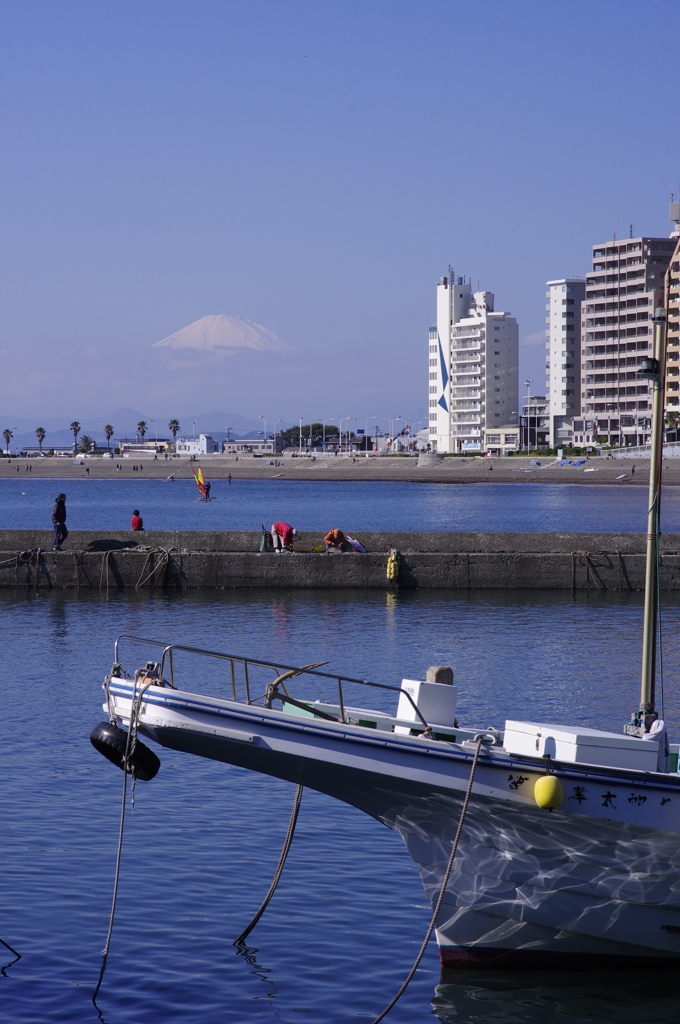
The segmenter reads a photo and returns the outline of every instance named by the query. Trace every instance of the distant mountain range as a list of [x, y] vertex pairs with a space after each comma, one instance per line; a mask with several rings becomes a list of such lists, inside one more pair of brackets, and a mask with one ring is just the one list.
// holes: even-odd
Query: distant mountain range
[[[47, 433], [42, 448], [48, 450], [53, 447], [63, 447], [73, 443], [73, 435], [69, 428], [70, 419], [50, 417], [29, 419], [25, 417], [0, 414], [0, 447], [5, 450], [5, 443], [1, 433], [6, 427], [12, 431], [11, 452], [17, 451], [21, 448], [37, 446], [36, 428], [41, 425]], [[106, 444], [103, 426], [110, 423], [114, 429], [114, 439], [136, 436], [136, 424], [143, 419], [147, 424], [147, 439], [171, 436], [168, 426], [170, 417], [158, 418], [158, 422], [139, 410], [121, 408], [108, 414], [103, 414], [95, 420], [91, 417], [80, 418], [81, 434], [86, 434], [94, 438], [98, 445]], [[180, 435], [189, 436], [201, 433], [209, 433], [219, 441], [227, 437], [227, 427], [231, 438], [256, 437], [263, 428], [263, 420], [217, 411], [207, 413], [197, 413], [192, 416], [177, 416], [180, 422]], [[268, 434], [273, 431], [273, 421], [267, 424]]]

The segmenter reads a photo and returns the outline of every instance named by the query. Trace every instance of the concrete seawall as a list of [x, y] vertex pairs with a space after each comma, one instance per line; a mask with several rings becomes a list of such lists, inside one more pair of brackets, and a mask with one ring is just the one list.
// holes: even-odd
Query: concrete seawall
[[[52, 531], [0, 531], [0, 587], [25, 589], [74, 588], [105, 592], [113, 589], [280, 588], [330, 588], [391, 589], [386, 573], [387, 553], [392, 546], [400, 551], [399, 587], [429, 589], [516, 588], [619, 591], [642, 590], [644, 585], [645, 534], [469, 533], [358, 533], [369, 552], [364, 555], [315, 553], [312, 549], [322, 543], [322, 533], [304, 533], [293, 554], [259, 553], [260, 532], [117, 532], [71, 531], [63, 551], [52, 552]], [[661, 588], [680, 591], [680, 535], [664, 535], [661, 544]]]

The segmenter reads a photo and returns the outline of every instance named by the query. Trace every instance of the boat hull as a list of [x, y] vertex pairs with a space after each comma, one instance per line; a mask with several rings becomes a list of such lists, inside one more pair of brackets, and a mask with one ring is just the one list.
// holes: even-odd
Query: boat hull
[[[482, 755], [461, 840], [435, 932], [444, 966], [538, 967], [623, 965], [642, 956], [649, 967], [680, 959], [680, 779], [673, 776], [571, 765], [556, 765], [565, 790], [564, 807], [550, 812], [539, 809], [533, 798], [533, 783], [545, 772], [542, 764], [491, 750]], [[386, 734], [157, 687], [145, 693], [139, 730], [164, 746], [246, 768], [310, 787], [354, 806], [399, 832], [419, 871], [428, 898], [434, 903], [439, 893], [470, 772], [473, 752], [453, 744]], [[114, 680], [110, 689], [115, 712], [125, 724], [129, 720], [132, 683]]]

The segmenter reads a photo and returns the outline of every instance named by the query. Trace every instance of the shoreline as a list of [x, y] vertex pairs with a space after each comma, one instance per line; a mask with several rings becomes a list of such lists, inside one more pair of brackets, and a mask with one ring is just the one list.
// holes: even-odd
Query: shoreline
[[[531, 466], [531, 459], [522, 457], [487, 459], [448, 459], [430, 466], [418, 466], [416, 458], [392, 457], [322, 459], [279, 457], [277, 465], [267, 465], [264, 459], [207, 456], [200, 462], [206, 480], [226, 480], [230, 474], [233, 480], [280, 480], [366, 482], [380, 481], [454, 484], [498, 482], [507, 483], [529, 482], [534, 483], [602, 484], [648, 486], [649, 460], [593, 458], [580, 466], [559, 466], [553, 458], [539, 459], [541, 466]], [[178, 479], [193, 479], [189, 459], [183, 458], [157, 459], [143, 458], [85, 459], [83, 465], [74, 465], [71, 458], [21, 459], [0, 459], [0, 480], [52, 479], [59, 480], [86, 479], [135, 479], [164, 480], [172, 474]], [[663, 464], [665, 485], [680, 485], [680, 459], [666, 459]]]

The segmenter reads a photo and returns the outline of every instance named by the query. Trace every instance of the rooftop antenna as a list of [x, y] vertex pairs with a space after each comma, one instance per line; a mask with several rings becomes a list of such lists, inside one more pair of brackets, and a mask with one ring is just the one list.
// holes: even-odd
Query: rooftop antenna
[[634, 225], [631, 223], [629, 226], [629, 238], [633, 239], [634, 235]]

